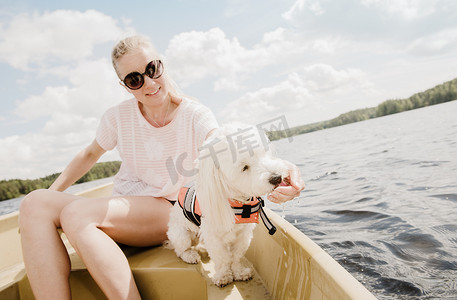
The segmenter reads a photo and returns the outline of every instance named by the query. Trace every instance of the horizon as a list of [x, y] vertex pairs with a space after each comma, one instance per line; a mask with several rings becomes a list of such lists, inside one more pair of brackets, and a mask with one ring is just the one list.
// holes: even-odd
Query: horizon
[[[61, 171], [75, 155], [93, 140], [100, 116], [108, 108], [130, 98], [120, 85], [110, 63], [110, 51], [117, 39], [130, 34], [143, 34], [149, 36], [163, 57], [172, 77], [187, 95], [194, 97], [213, 111], [220, 123], [249, 119], [251, 123], [256, 124], [284, 115], [290, 128], [331, 119], [346, 112], [375, 106], [388, 99], [404, 99], [457, 77], [457, 2], [450, 0], [397, 0], [347, 0], [334, 3], [322, 0], [251, 1], [247, 3], [237, 0], [218, 2], [199, 0], [190, 3], [178, 0], [147, 4], [137, 1], [130, 1], [128, 10], [124, 5], [108, 1], [65, 3], [54, 1], [39, 3], [30, 0], [1, 4], [0, 25], [1, 110], [0, 119], [0, 180], [38, 178]], [[115, 150], [103, 156], [100, 162], [120, 159]]]
[[[433, 106], [444, 104], [446, 104], [450, 102], [457, 101], [457, 99], [449, 101], [430, 105], [407, 110], [385, 115], [379, 116], [374, 117], [369, 119], [359, 121], [347, 123], [339, 125], [315, 130], [292, 135], [290, 136], [282, 137], [277, 140], [285, 139], [289, 139], [293, 137], [310, 133], [317, 131], [328, 130], [333, 128], [352, 124], [367, 121], [378, 118], [389, 117], [393, 115], [403, 113], [407, 113], [415, 110], [424, 109]], [[39, 180], [49, 176], [53, 176], [54, 175], [59, 174], [64, 170], [56, 172], [51, 174], [47, 174], [36, 178], [25, 178], [21, 179], [17, 178], [5, 179], [0, 179], [0, 181], [19, 180]], [[330, 121], [333, 119], [328, 119], [326, 120], [318, 121], [314, 123], [310, 123], [299, 125], [293, 127], [287, 128], [284, 130], [293, 129], [299, 127], [311, 125], [322, 122]], [[115, 177], [113, 176], [106, 177], [93, 180], [87, 181], [80, 183], [75, 183], [71, 186], [75, 185], [87, 183], [94, 181], [101, 180], [111, 177]], [[97, 161], [96, 165], [97, 164], [107, 162], [118, 162], [116, 161], [122, 162], [119, 157], [119, 160], [103, 161]], [[368, 109], [376, 107], [369, 107], [365, 108], [360, 109]], [[276, 141], [276, 140], [272, 140], [272, 142]], [[348, 111], [351, 112], [353, 111]]]

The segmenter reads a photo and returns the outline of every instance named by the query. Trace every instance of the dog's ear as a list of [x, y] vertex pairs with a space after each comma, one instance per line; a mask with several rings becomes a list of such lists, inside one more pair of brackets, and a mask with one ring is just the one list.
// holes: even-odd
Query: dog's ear
[[213, 151], [224, 147], [225, 140], [219, 140], [219, 142], [212, 144], [214, 148], [210, 151], [208, 147], [201, 150], [198, 161], [198, 173], [196, 179], [196, 190], [198, 199], [202, 213], [202, 217], [207, 219], [213, 226], [217, 226], [219, 228], [225, 228], [228, 232], [234, 222], [234, 216], [228, 200], [229, 196], [229, 188], [226, 183], [220, 170], [220, 166], [215, 156]]

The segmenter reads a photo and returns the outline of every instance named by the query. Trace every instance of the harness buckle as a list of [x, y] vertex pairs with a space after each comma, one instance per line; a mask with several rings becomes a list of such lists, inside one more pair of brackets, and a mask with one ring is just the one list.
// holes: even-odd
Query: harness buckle
[[246, 205], [246, 204], [242, 206], [242, 209], [241, 218], [250, 218], [251, 212], [251, 207], [253, 206], [249, 205]]

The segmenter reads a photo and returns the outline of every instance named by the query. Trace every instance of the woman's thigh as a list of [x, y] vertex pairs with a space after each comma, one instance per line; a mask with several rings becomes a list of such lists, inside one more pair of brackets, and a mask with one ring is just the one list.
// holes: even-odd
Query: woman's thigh
[[39, 189], [30, 193], [21, 201], [20, 212], [20, 219], [21, 225], [26, 225], [28, 224], [33, 228], [37, 222], [48, 222], [50, 221], [54, 223], [56, 227], [60, 227], [60, 215], [62, 210], [69, 204], [76, 200], [82, 199], [82, 197], [70, 194], [46, 189]]
[[61, 222], [64, 223], [64, 231], [68, 230], [77, 233], [78, 227], [85, 226], [94, 226], [103, 231], [115, 241], [121, 243], [134, 246], [146, 246], [159, 244], [165, 240], [170, 210], [172, 206], [170, 202], [163, 198], [159, 198], [144, 196], [111, 196], [113, 197], [97, 198], [93, 199], [87, 198], [83, 198], [73, 202], [66, 206], [61, 216]]

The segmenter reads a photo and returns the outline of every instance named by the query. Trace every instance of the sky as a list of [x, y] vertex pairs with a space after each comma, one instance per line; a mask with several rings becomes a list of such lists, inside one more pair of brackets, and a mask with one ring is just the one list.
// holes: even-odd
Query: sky
[[[106, 0], [50, 1], [0, 1], [0, 179], [33, 179], [62, 171], [75, 155], [92, 141], [103, 111], [131, 97], [120, 85], [110, 62], [110, 50], [118, 40], [129, 35], [140, 34], [148, 36], [161, 54], [170, 74], [187, 96], [192, 96], [211, 109], [221, 124], [236, 121], [257, 124], [282, 116], [290, 127], [329, 119], [351, 110], [375, 106], [386, 100], [405, 98], [457, 77], [457, 0], [228, 0], [224, 1], [204, 0], [110, 1]], [[114, 151], [102, 156], [101, 161], [120, 159]]]

